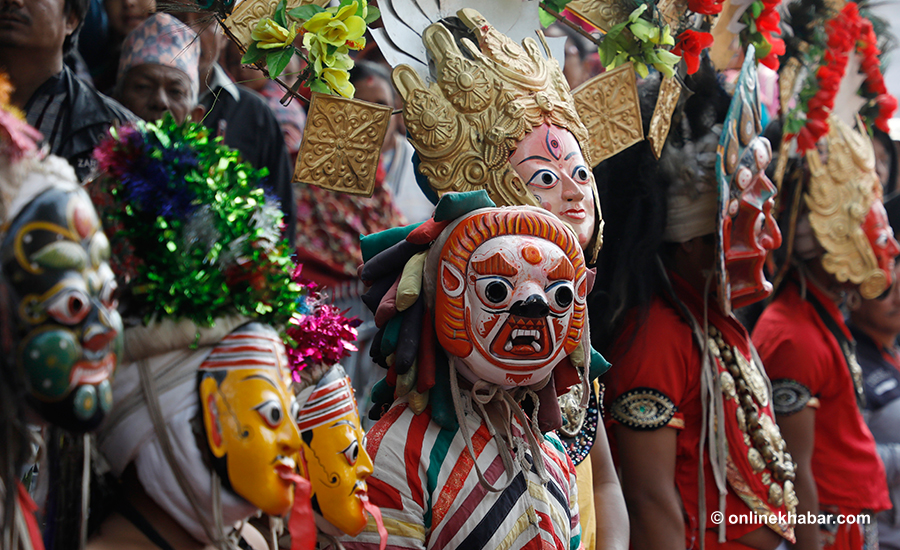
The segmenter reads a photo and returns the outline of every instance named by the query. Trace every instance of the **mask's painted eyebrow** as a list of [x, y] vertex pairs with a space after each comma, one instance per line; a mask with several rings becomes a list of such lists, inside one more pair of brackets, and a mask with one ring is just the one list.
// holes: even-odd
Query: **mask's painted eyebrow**
[[553, 162], [549, 159], [541, 156], [535, 155], [536, 156], [531, 156], [524, 159], [518, 163], [516, 164], [519, 165], [530, 160], [540, 160], [546, 162]]
[[253, 374], [247, 376], [240, 381], [244, 381], [254, 379], [258, 379], [263, 380], [267, 382], [271, 385], [277, 390], [281, 390], [269, 377], [258, 374]]
[[572, 151], [566, 156], [564, 160], [568, 160], [577, 154], [579, 154], [579, 151]]
[[341, 420], [329, 427], [333, 428], [345, 425], [352, 427], [355, 427], [354, 423], [349, 420]]
[[563, 257], [558, 260], [554, 266], [548, 273], [548, 280], [574, 280], [575, 276], [575, 270], [568, 258]]
[[509, 262], [501, 252], [497, 252], [484, 260], [473, 262], [473, 269], [480, 275], [495, 275], [511, 277], [517, 274], [517, 268], [513, 264]]

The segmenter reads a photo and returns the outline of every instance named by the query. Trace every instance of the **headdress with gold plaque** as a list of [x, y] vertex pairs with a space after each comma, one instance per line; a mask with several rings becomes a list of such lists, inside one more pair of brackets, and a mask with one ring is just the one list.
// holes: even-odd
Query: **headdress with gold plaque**
[[[547, 124], [570, 131], [582, 146], [584, 157], [591, 165], [587, 131], [578, 115], [573, 98], [559, 64], [549, 54], [550, 48], [542, 37], [544, 53], [536, 40], [527, 36], [520, 45], [499, 31], [477, 11], [463, 7], [455, 14], [477, 41], [477, 46], [468, 36], [458, 40], [445, 23], [437, 21], [423, 29], [421, 39], [427, 56], [433, 63], [432, 75], [421, 75], [415, 65], [401, 64], [394, 69], [393, 78], [395, 86], [404, 100], [404, 116], [410, 140], [417, 152], [419, 173], [424, 177], [435, 198], [449, 192], [461, 192], [484, 189], [498, 205], [520, 205], [541, 206], [509, 161], [519, 142], [537, 127]], [[594, 198], [595, 226], [589, 246], [589, 257], [594, 257], [602, 242], [602, 220], [596, 185], [591, 176], [590, 191]], [[386, 33], [393, 32], [385, 15]], [[386, 7], [384, 13], [395, 12], [395, 7]], [[384, 50], [387, 39], [378, 42]], [[423, 76], [433, 82], [426, 86]]]
[[[732, 298], [756, 301], [766, 286], [761, 270], [767, 251], [777, 245], [777, 238], [760, 235], [771, 227], [761, 219], [770, 208], [774, 189], [765, 181], [765, 169], [771, 154], [767, 141], [758, 137], [762, 130], [756, 64], [766, 58], [776, 37], [765, 38], [766, 50], [739, 29], [722, 33], [731, 20], [754, 19], [754, 10], [740, 10], [737, 2], [718, 2], [658, 3], [656, 16], [672, 26], [683, 61], [672, 74], [651, 74], [639, 83], [643, 122], [650, 139], [612, 158], [604, 166], [609, 181], [602, 197], [610, 217], [608, 244], [601, 253], [593, 319], [596, 335], [614, 340], [617, 351], [637, 341], [627, 328], [632, 319], [639, 327], [644, 321], [643, 313], [660, 303], [667, 304], [691, 332], [696, 355], [686, 365], [702, 379], [723, 381], [721, 385], [700, 383], [702, 398], [698, 423], [689, 422], [688, 430], [718, 418], [718, 428], [699, 437], [697, 452], [703, 462], [697, 512], [699, 518], [714, 510], [727, 514], [735, 508], [726, 498], [708, 502], [705, 493], [713, 482], [720, 495], [735, 494], [749, 509], [772, 520], [766, 522], [770, 529], [787, 540], [793, 540], [792, 527], [775, 519], [794, 507], [792, 463], [774, 421], [764, 372], [747, 348], [747, 335], [720, 330], [733, 325]], [[656, 429], [670, 422], [676, 405], [656, 388], [629, 387], [614, 395], [609, 409], [613, 419], [632, 429]], [[684, 282], [671, 274], [671, 258], [687, 247], [710, 247], [706, 255], [691, 260], [692, 272], [706, 278], [706, 291], [698, 290], [699, 299], [684, 291]], [[629, 21], [640, 35], [642, 12], [602, 10], [597, 2], [573, 2], [575, 10], [611, 30]], [[732, 95], [718, 69], [714, 53], [743, 66]], [[728, 534], [723, 525], [717, 536], [722, 543]], [[742, 268], [738, 277], [732, 272], [735, 265]], [[722, 13], [721, 17], [695, 17]]]
[[781, 64], [781, 113], [783, 134], [775, 176], [776, 184], [791, 192], [785, 194], [782, 216], [787, 242], [787, 257], [778, 284], [793, 257], [802, 261], [821, 257], [823, 267], [838, 282], [856, 287], [863, 298], [870, 299], [879, 296], [891, 283], [890, 264], [899, 249], [888, 224], [882, 203], [883, 191], [875, 171], [874, 151], [866, 127], [884, 128], [896, 107], [896, 100], [886, 90], [880, 68], [878, 41], [867, 13], [854, 2], [799, 2], [789, 7], [791, 34], [787, 37], [788, 53]]

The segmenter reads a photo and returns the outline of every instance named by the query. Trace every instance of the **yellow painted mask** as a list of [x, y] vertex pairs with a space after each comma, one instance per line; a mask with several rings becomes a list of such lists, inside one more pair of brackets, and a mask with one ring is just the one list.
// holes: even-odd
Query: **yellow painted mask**
[[353, 536], [358, 535], [366, 525], [367, 489], [366, 478], [373, 472], [373, 464], [365, 449], [364, 440], [365, 435], [361, 427], [356, 403], [350, 381], [340, 365], [333, 365], [317, 384], [301, 391], [298, 400], [300, 404], [297, 420], [302, 436], [305, 460], [312, 489], [312, 504], [314, 512], [343, 533]]
[[282, 342], [275, 331], [268, 326], [252, 323], [235, 330], [221, 341], [202, 365], [199, 372], [201, 405], [208, 443], [215, 460], [217, 472], [234, 492], [267, 514], [277, 516], [285, 515], [292, 506], [294, 490], [290, 476], [296, 472], [298, 454], [301, 444], [299, 432], [293, 419], [287, 360]]

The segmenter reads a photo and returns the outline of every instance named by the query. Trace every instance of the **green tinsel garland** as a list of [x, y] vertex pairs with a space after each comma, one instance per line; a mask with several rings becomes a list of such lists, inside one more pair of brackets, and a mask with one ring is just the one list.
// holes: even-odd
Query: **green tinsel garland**
[[93, 152], [100, 165], [101, 176], [91, 184], [91, 190], [114, 249], [113, 269], [130, 294], [129, 311], [145, 319], [189, 319], [201, 326], [211, 326], [216, 318], [239, 314], [282, 328], [296, 312], [301, 287], [290, 279], [293, 268], [290, 246], [280, 235], [282, 213], [259, 185], [267, 170], [256, 170], [241, 161], [239, 153], [210, 138], [207, 128], [195, 123], [177, 124], [169, 114], [163, 120], [111, 131], [111, 135]]

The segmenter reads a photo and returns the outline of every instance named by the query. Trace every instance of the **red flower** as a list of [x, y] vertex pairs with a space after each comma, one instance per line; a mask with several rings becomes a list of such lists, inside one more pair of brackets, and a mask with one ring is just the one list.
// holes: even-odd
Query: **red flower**
[[786, 50], [784, 41], [779, 37], [773, 37], [770, 33], [764, 32], [762, 34], [765, 39], [771, 44], [772, 48], [770, 55], [780, 56], [784, 55]]
[[860, 52], [863, 54], [861, 61], [861, 67], [863, 71], [868, 72], [874, 69], [880, 69], [880, 62], [877, 55], [868, 55], [864, 52]]
[[826, 134], [828, 130], [828, 124], [826, 119], [808, 119], [805, 128], [809, 130], [812, 135], [817, 138], [822, 136]]
[[883, 78], [879, 78], [876, 82], [867, 82], [869, 92], [877, 95], [886, 94], [887, 90]]
[[828, 131], [827, 117], [833, 108], [836, 94], [847, 67], [849, 52], [854, 51], [860, 55], [861, 70], [866, 76], [865, 86], [860, 92], [866, 99], [875, 103], [878, 113], [874, 120], [866, 121], [887, 132], [887, 123], [897, 108], [897, 100], [887, 92], [881, 71], [877, 41], [871, 22], [861, 17], [856, 4], [851, 2], [845, 5], [839, 14], [826, 23], [827, 48], [815, 73], [818, 87], [816, 94], [800, 107], [807, 114], [803, 126], [796, 136], [798, 149], [802, 152], [815, 147], [816, 141]]
[[823, 121], [827, 120], [828, 116], [828, 111], [823, 107], [818, 107], [814, 108], [810, 108], [807, 114], [807, 120], [810, 121], [814, 120], [819, 121]]
[[701, 52], [712, 44], [713, 38], [710, 33], [696, 31], [688, 29], [679, 35], [676, 44], [672, 50], [672, 54], [681, 55], [685, 62], [687, 67], [687, 74], [695, 74], [699, 68], [699, 57]]
[[780, 15], [773, 5], [772, 7], [765, 7], [756, 21], [756, 25], [760, 32], [774, 33], [780, 31]]
[[797, 136], [797, 146], [798, 152], [802, 153], [813, 148], [817, 140], [805, 126], [800, 131]]
[[767, 56], [758, 61], [770, 69], [774, 71], [778, 71], [780, 65], [779, 56], [773, 52], [770, 52]]
[[719, 14], [722, 10], [724, 0], [688, 0], [688, 9], [699, 14]]
[[[889, 94], [882, 94], [874, 100], [878, 103], [878, 119], [885, 122], [885, 126], [887, 126], [887, 120], [894, 116], [894, 113], [897, 109], [897, 98]], [[886, 132], [889, 130], [881, 129]]]
[[770, 46], [770, 49], [767, 55], [759, 61], [772, 70], [778, 71], [779, 66], [779, 59], [785, 52], [785, 45], [784, 41], [777, 37], [772, 37], [768, 32], [763, 32], [762, 35], [765, 40], [769, 42]]
[[830, 107], [833, 100], [834, 94], [830, 94], [832, 97], [825, 97], [820, 91], [815, 96], [808, 101], [807, 106], [809, 110], [807, 117], [809, 117], [809, 114], [815, 110], [824, 110]]
[[870, 65], [868, 68], [864, 69], [866, 75], [869, 82], [876, 82], [883, 79], [882, 74], [878, 65]]

